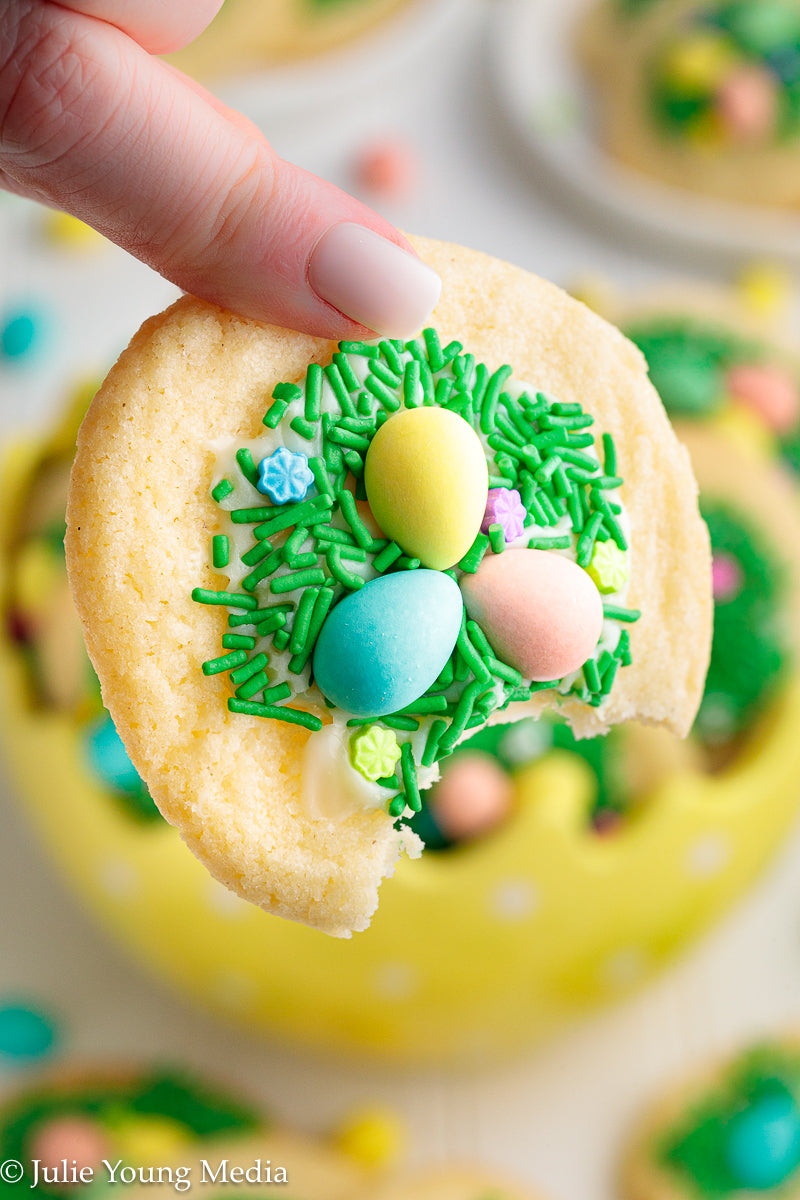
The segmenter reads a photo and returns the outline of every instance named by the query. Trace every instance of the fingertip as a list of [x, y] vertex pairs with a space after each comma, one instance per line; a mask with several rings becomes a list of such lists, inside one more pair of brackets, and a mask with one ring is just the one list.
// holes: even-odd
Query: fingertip
[[149, 53], [161, 55], [179, 50], [189, 44], [210, 24], [221, 8], [224, 0], [139, 0], [133, 5], [127, 0], [57, 0], [60, 6], [104, 21], [115, 26], [130, 36]]

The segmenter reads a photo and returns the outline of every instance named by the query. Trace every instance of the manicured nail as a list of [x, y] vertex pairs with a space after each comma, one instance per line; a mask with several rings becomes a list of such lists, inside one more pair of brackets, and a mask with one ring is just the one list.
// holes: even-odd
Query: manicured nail
[[407, 339], [416, 333], [429, 317], [440, 295], [441, 281], [435, 271], [416, 257], [368, 228], [352, 223], [343, 222], [332, 226], [322, 237], [314, 248], [309, 263], [308, 276], [311, 287], [323, 299], [347, 316], [383, 336]]

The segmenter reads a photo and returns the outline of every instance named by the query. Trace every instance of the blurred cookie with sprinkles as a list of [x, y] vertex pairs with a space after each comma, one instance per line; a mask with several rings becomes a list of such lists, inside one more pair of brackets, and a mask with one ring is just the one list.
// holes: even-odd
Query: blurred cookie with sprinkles
[[596, 89], [600, 121], [600, 138], [613, 155], [629, 165], [675, 187], [726, 200], [771, 207], [796, 207], [800, 201], [800, 5], [797, 0], [600, 0], [588, 14], [579, 33], [579, 53]]
[[75, 598], [106, 702], [131, 757], [163, 812], [217, 879], [265, 909], [341, 936], [368, 926], [380, 884], [403, 847], [416, 854], [420, 844], [405, 826], [446, 755], [482, 724], [558, 709], [582, 737], [635, 717], [686, 734], [700, 701], [709, 652], [711, 601], [709, 549], [688, 457], [673, 435], [637, 350], [609, 325], [560, 290], [520, 269], [463, 248], [418, 239], [416, 248], [444, 279], [432, 327], [411, 340], [335, 344], [247, 321], [188, 297], [144, 325], [101, 388], [81, 431], [68, 510], [67, 554]]

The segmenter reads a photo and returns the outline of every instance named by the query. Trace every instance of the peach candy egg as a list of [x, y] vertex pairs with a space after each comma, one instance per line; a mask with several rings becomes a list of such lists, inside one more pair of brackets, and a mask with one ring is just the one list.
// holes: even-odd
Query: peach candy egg
[[553, 552], [531, 549], [509, 549], [500, 554], [485, 556], [476, 573], [462, 577], [461, 586], [467, 611], [482, 627], [496, 651], [527, 678], [536, 681], [556, 680], [578, 669], [588, 658], [597, 645], [603, 626], [603, 611], [600, 593], [588, 574], [574, 562]]
[[789, 373], [779, 366], [764, 364], [743, 364], [732, 368], [728, 373], [726, 381], [729, 392], [734, 398], [749, 406], [773, 429], [784, 434], [794, 428], [800, 416], [800, 395], [797, 384]]
[[747, 67], [735, 73], [720, 86], [716, 99], [716, 110], [726, 130], [738, 141], [760, 140], [770, 133], [776, 121], [778, 99], [776, 83], [768, 71], [757, 67]]
[[446, 837], [453, 841], [471, 839], [487, 833], [501, 824], [511, 811], [514, 790], [511, 778], [489, 754], [466, 751], [457, 755], [452, 762], [445, 765], [442, 779], [433, 789], [430, 799], [430, 808], [437, 826]]
[[77, 1175], [85, 1168], [96, 1168], [110, 1152], [108, 1139], [102, 1129], [87, 1117], [75, 1114], [56, 1117], [49, 1121], [38, 1129], [31, 1147], [31, 1159], [40, 1161], [44, 1168], [58, 1168], [65, 1158], [71, 1167], [74, 1162]]

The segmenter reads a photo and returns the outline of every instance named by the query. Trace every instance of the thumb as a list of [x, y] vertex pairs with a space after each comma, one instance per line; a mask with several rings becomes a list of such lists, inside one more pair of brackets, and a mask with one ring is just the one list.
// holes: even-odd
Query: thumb
[[394, 337], [409, 337], [427, 318], [439, 295], [439, 277], [416, 257], [401, 235], [371, 210], [333, 186], [280, 159], [257, 130], [138, 45], [115, 25], [38, 0], [11, 0], [0, 21], [0, 168], [15, 188], [72, 212], [185, 290], [249, 316], [331, 338], [353, 337], [367, 330]]

